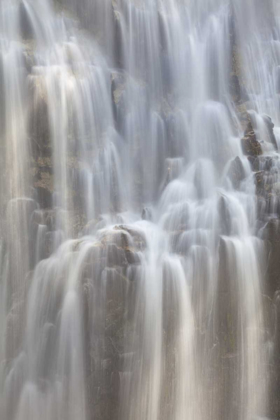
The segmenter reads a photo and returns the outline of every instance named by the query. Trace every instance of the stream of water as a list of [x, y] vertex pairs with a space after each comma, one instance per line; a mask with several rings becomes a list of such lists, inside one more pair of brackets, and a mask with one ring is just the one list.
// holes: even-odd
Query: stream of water
[[[241, 139], [244, 133], [240, 109], [247, 110], [265, 155], [276, 156], [280, 137], [279, 97], [280, 89], [280, 10], [277, 0], [90, 0], [1, 0], [0, 9], [0, 420], [221, 420], [254, 420], [265, 416], [269, 399], [269, 341], [266, 333], [263, 304], [264, 284], [264, 244], [258, 233], [255, 181], [248, 158], [242, 154]], [[279, 203], [274, 200], [266, 211], [274, 212]], [[273, 137], [268, 127], [269, 117], [275, 124]]]

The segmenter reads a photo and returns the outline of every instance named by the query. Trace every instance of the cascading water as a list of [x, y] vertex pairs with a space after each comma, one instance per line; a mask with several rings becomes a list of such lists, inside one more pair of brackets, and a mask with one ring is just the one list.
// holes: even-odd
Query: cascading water
[[[253, 156], [244, 156], [253, 133], [254, 145], [261, 145], [264, 155], [257, 161], [261, 171], [272, 157], [273, 177], [278, 180], [280, 128], [273, 129], [270, 116], [279, 128], [280, 11], [277, 1], [268, 0], [266, 6], [251, 0], [2, 0], [0, 6], [0, 124], [1, 170], [0, 193], [0, 420], [89, 420], [93, 419], [148, 420], [251, 420], [267, 415], [270, 395], [269, 368], [272, 338], [268, 337], [264, 306], [265, 245], [258, 220], [260, 214], [274, 214], [279, 203], [275, 198], [260, 208], [256, 204]], [[248, 136], [241, 140], [245, 123]]]

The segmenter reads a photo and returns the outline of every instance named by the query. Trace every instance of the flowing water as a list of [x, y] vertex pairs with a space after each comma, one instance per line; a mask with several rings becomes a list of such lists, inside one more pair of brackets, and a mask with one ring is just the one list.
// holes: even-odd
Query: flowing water
[[[280, 87], [280, 10], [277, 0], [60, 0], [0, 0], [0, 168], [0, 420], [207, 420], [251, 420], [266, 416], [269, 397], [269, 347], [263, 307], [265, 243], [258, 236], [257, 210], [254, 179], [248, 159], [243, 154], [240, 140], [244, 132], [239, 109], [246, 108], [266, 156], [278, 156], [275, 150], [280, 144], [279, 97]], [[267, 122], [270, 116], [276, 126], [272, 136]], [[266, 212], [274, 212], [279, 203], [274, 200]], [[274, 176], [278, 177], [279, 164], [276, 158]], [[240, 84], [233, 86], [238, 73]]]

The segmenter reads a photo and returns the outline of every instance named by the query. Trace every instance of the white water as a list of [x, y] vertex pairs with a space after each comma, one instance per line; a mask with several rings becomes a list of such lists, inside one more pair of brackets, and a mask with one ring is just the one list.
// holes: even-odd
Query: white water
[[[279, 101], [280, 31], [280, 11], [276, 1], [270, 1], [265, 13], [251, 0], [124, 0], [114, 1], [104, 0], [51, 2], [47, 0], [2, 0], [0, 7], [1, 238], [0, 329], [0, 420], [86, 420], [97, 419], [146, 420], [249, 420], [267, 415], [268, 392], [267, 350], [262, 301], [264, 291], [263, 242], [258, 238], [254, 180], [247, 158], [242, 155], [240, 139], [243, 131], [230, 90], [233, 48], [237, 49], [248, 100], [244, 106], [251, 112], [254, 127], [266, 153], [276, 154], [262, 115], [269, 114], [275, 124], [276, 141], [280, 143]], [[238, 155], [245, 178], [237, 185], [232, 177], [230, 167]], [[40, 197], [42, 185], [50, 190], [47, 205]], [[43, 183], [36, 178], [38, 164], [44, 174]]]

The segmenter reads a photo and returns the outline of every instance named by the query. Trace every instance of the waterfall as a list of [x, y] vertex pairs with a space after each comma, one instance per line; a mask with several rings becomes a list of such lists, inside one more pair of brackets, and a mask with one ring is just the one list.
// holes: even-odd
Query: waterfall
[[240, 420], [251, 420], [277, 416], [277, 373], [280, 344], [277, 320], [279, 303], [278, 288], [269, 283], [268, 255], [271, 251], [270, 225], [277, 226], [280, 213], [279, 162], [280, 132], [279, 102], [280, 86], [280, 8], [276, 0], [56, 0], [0, 0], [0, 388], [0, 420]]

